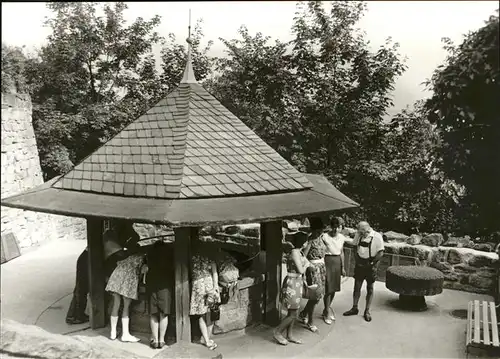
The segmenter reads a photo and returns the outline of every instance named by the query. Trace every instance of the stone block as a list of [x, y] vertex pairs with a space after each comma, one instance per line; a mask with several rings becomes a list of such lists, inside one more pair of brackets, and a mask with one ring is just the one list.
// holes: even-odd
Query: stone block
[[469, 278], [469, 283], [470, 285], [478, 288], [487, 289], [492, 289], [493, 287], [494, 282], [492, 278], [484, 277], [477, 274], [471, 274]]
[[473, 267], [468, 265], [464, 263], [461, 263], [454, 266], [453, 267], [455, 271], [466, 273], [473, 273], [478, 271], [478, 268]]
[[428, 265], [445, 273], [449, 272], [453, 270], [453, 266], [450, 264], [446, 262], [432, 262]]
[[422, 239], [422, 244], [425, 245], [432, 247], [437, 247], [441, 245], [444, 241], [444, 238], [442, 234], [438, 233], [432, 233], [425, 235]]
[[494, 248], [494, 244], [488, 243], [478, 243], [473, 246], [473, 249], [480, 251], [489, 252], [493, 252]]
[[422, 239], [421, 235], [413, 234], [407, 239], [407, 244], [412, 245], [416, 245], [421, 243]]
[[453, 248], [448, 251], [447, 262], [451, 264], [456, 264], [463, 263], [465, 259], [464, 258], [464, 254], [454, 248]]
[[409, 237], [407, 235], [392, 231], [390, 231], [383, 233], [383, 235], [384, 241], [389, 242], [402, 242], [406, 243]]
[[429, 261], [432, 257], [433, 250], [430, 248], [426, 246], [420, 245], [413, 246], [405, 244], [399, 249], [399, 254], [418, 258], [421, 261]]
[[473, 256], [469, 259], [468, 264], [473, 267], [483, 267], [492, 266], [495, 261], [495, 259], [491, 257], [480, 255], [476, 255], [474, 256]]

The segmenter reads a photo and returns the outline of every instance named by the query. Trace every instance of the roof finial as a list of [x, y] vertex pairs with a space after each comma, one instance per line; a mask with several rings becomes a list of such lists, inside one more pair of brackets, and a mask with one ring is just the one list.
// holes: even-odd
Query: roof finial
[[191, 34], [191, 10], [190, 8], [189, 13], [188, 39], [187, 37], [186, 41], [188, 44], [187, 62], [186, 65], [183, 77], [181, 81], [181, 83], [197, 83], [197, 81], [194, 74], [192, 63], [192, 41], [190, 36]]

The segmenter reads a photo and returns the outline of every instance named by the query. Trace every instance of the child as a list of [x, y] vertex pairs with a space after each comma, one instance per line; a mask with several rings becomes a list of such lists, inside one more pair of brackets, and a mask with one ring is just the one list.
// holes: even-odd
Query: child
[[171, 313], [174, 293], [174, 284], [175, 280], [174, 275], [174, 266], [173, 249], [162, 241], [158, 241], [148, 250], [147, 261], [148, 269], [146, 277], [146, 287], [149, 300], [149, 304], [150, 324], [152, 337], [150, 341], [150, 347], [154, 349], [162, 349], [165, 345], [165, 337], [168, 325], [168, 318]]
[[118, 262], [109, 279], [106, 287], [106, 291], [111, 292], [113, 296], [113, 305], [110, 320], [111, 330], [110, 339], [115, 340], [117, 336], [117, 328], [119, 309], [123, 297], [122, 326], [122, 335], [121, 340], [124, 342], [137, 342], [141, 340], [131, 335], [129, 331], [129, 310], [131, 302], [138, 299], [138, 290], [140, 271], [144, 261], [144, 254], [139, 252], [137, 245], [136, 248], [131, 248], [129, 256]]

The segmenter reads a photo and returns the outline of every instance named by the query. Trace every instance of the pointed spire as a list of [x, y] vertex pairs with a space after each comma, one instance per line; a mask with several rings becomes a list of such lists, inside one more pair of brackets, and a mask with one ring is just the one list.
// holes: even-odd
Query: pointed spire
[[190, 36], [191, 30], [191, 10], [189, 10], [189, 18], [188, 35], [188, 39], [187, 37], [186, 41], [188, 44], [188, 49], [187, 60], [185, 69], [183, 77], [181, 81], [181, 83], [198, 83], [195, 77], [193, 68], [192, 63], [192, 45], [191, 47], [192, 41]]

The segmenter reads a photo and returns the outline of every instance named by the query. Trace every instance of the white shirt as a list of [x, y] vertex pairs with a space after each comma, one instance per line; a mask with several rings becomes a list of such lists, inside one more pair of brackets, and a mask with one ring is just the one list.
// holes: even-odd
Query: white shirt
[[[339, 255], [342, 253], [344, 244], [346, 239], [345, 236], [340, 233], [339, 233], [334, 237], [330, 236], [328, 233], [324, 233], [320, 236], [322, 236], [322, 240], [327, 243], [325, 255]], [[331, 248], [333, 252], [330, 251]]]
[[[381, 234], [372, 230], [371, 230], [367, 236], [360, 241], [367, 243], [371, 242], [371, 253], [372, 259], [379, 251], [384, 250], [383, 238]], [[370, 247], [363, 247], [359, 246], [360, 237], [359, 233], [356, 233], [353, 244], [357, 246], [357, 251], [359, 256], [364, 259], [370, 259]]]

